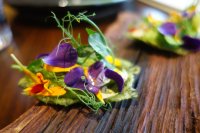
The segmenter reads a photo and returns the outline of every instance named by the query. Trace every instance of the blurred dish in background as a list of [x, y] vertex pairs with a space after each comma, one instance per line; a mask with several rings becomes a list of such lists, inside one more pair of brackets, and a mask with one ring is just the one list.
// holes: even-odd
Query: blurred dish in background
[[12, 34], [11, 30], [9, 26], [6, 22], [5, 15], [4, 17], [3, 5], [3, 1], [1, 0], [0, 3], [0, 51], [4, 49], [10, 45], [12, 41]]
[[53, 7], [51, 6], [57, 7], [57, 6], [61, 7], [72, 6], [93, 6], [100, 5], [113, 4], [123, 2], [128, 0], [6, 0], [11, 4], [17, 6], [46, 6]]
[[0, 51], [4, 49], [10, 45], [12, 41], [12, 33], [10, 28], [5, 22], [4, 24], [0, 24]]
[[24, 21], [27, 21], [33, 23], [37, 22], [42, 23], [48, 23], [44, 21], [46, 17], [47, 19], [51, 14], [50, 12], [52, 11], [56, 13], [59, 18], [63, 17], [66, 13], [68, 11], [73, 12], [71, 13], [76, 14], [79, 12], [83, 12], [87, 11], [88, 13], [89, 14], [96, 13], [96, 15], [93, 19], [97, 20], [110, 16], [117, 14], [120, 10], [122, 10], [127, 3], [132, 2], [132, 0], [7, 0], [6, 2], [17, 10], [18, 14], [18, 18]]

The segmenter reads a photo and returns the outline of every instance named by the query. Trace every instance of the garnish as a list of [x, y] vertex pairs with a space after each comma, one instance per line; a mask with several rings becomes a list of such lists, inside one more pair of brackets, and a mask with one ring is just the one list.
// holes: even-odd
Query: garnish
[[160, 49], [173, 52], [177, 54], [183, 55], [200, 50], [200, 24], [199, 26], [200, 20], [200, 15], [196, 10], [196, 6], [191, 6], [181, 13], [174, 12], [170, 14], [169, 15], [168, 19], [167, 19], [163, 21], [154, 19], [151, 15], [147, 16], [144, 21], [143, 21], [138, 25], [134, 26], [130, 26], [130, 28], [128, 32], [128, 36], [131, 38], [145, 42], [147, 44]]
[[[134, 76], [139, 73], [140, 69], [136, 66], [134, 66], [129, 62], [122, 59], [116, 58], [111, 50], [105, 37], [98, 27], [83, 13], [81, 13], [76, 16], [68, 13], [60, 22], [54, 13], [52, 13], [59, 27], [63, 32], [63, 38], [53, 50], [50, 54], [40, 54], [37, 59], [27, 66], [24, 66], [12, 53], [11, 56], [16, 63], [13, 67], [19, 69], [24, 72], [26, 76], [19, 81], [19, 85], [23, 88], [23, 94], [35, 97], [41, 101], [47, 103], [68, 106], [77, 103], [82, 103], [96, 112], [101, 108], [106, 108], [110, 107], [110, 102], [117, 102], [123, 100], [137, 97], [137, 91], [132, 87], [134, 80]], [[82, 21], [89, 23], [94, 29], [85, 28], [88, 34], [88, 45], [86, 46], [81, 44], [80, 35], [79, 35], [78, 39], [74, 38], [73, 33], [72, 23], [76, 22], [80, 23]], [[69, 26], [65, 27], [66, 23], [67, 22]]]

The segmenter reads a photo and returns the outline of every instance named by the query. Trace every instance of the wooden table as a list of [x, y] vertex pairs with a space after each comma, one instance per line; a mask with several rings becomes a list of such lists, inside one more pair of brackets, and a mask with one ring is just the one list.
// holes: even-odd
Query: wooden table
[[[18, 80], [22, 75], [9, 67], [12, 63], [9, 53], [13, 53], [25, 64], [36, 57], [39, 53], [45, 53], [51, 51], [56, 45], [61, 38], [61, 33], [56, 27], [46, 27], [31, 25], [25, 25], [13, 22], [11, 26], [13, 32], [14, 38], [13, 44], [7, 49], [0, 53], [0, 62], [1, 66], [0, 73], [0, 124], [1, 128], [6, 126], [0, 132], [47, 132], [108, 132], [150, 132], [154, 133], [169, 132], [174, 132], [178, 133], [187, 132], [200, 132], [200, 58], [200, 53], [194, 53], [183, 57], [157, 50], [144, 46], [133, 45], [131, 41], [126, 39], [123, 34], [126, 29], [128, 24], [137, 17], [131, 13], [121, 12], [116, 19], [105, 19], [104, 22], [98, 23], [100, 27], [106, 35], [117, 47], [117, 55], [127, 59], [140, 66], [142, 70], [134, 86], [138, 91], [139, 95], [138, 99], [128, 100], [117, 103], [113, 103], [113, 109], [106, 111], [100, 110], [98, 114], [94, 114], [89, 109], [79, 105], [75, 105], [67, 108], [56, 106], [48, 106], [37, 102], [33, 99], [29, 97], [21, 95], [21, 91], [17, 84]], [[136, 3], [134, 14], [144, 14], [151, 12], [156, 13], [160, 12], [156, 10], [137, 3]], [[76, 35], [80, 32], [85, 34], [78, 25], [73, 31]], [[13, 119], [17, 119], [7, 126]], [[87, 38], [84, 34], [83, 38]], [[82, 40], [87, 42], [87, 39]]]

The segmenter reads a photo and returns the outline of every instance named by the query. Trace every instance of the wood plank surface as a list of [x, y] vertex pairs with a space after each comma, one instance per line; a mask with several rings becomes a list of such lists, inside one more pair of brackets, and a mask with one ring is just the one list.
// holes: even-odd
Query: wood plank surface
[[[127, 18], [134, 17], [130, 21], [136, 17], [131, 14], [123, 13], [118, 16], [118, 19], [107, 27], [102, 27], [105, 32], [107, 37], [115, 44], [118, 49], [116, 51], [117, 55], [125, 58], [138, 65], [142, 68], [141, 74], [138, 76], [134, 86], [138, 91], [139, 95], [138, 99], [127, 100], [113, 104], [113, 109], [105, 111], [101, 110], [96, 114], [87, 108], [80, 105], [75, 105], [65, 108], [59, 106], [45, 105], [41, 103], [38, 103], [32, 107], [17, 119], [13, 122], [1, 130], [0, 132], [18, 132], [22, 133], [41, 132], [49, 133], [58, 132], [67, 132], [71, 133], [82, 132], [92, 132], [103, 133], [112, 132], [119, 133], [117, 132], [150, 133], [199, 133], [200, 131], [200, 61], [200, 53], [193, 53], [183, 57], [157, 50], [144, 46], [140, 46], [140, 44], [133, 45], [131, 41], [124, 38], [124, 32], [128, 25], [129, 24], [124, 24], [126, 19]], [[25, 61], [34, 56], [31, 57], [23, 57]], [[54, 46], [52, 44], [46, 50], [50, 49]], [[55, 33], [50, 29], [51, 34]], [[55, 42], [58, 37], [51, 42]], [[25, 43], [20, 47], [25, 47]], [[43, 33], [47, 33], [45, 29]], [[44, 38], [40, 38], [41, 42]], [[39, 49], [36, 45], [34, 47]], [[49, 42], [44, 40], [43, 42]]]
[[[161, 54], [153, 54], [149, 54], [142, 72], [139, 78], [139, 82], [136, 86], [139, 93], [139, 98], [131, 100], [123, 101], [119, 103], [113, 103], [113, 110], [101, 111], [97, 114], [93, 113], [86, 108], [78, 106], [74, 106], [64, 109], [61, 107], [38, 105], [34, 106], [13, 123], [6, 127], [0, 132], [9, 132], [13, 131], [28, 132], [123, 132], [173, 132], [177, 133], [188, 132], [200, 132], [200, 92], [199, 85], [200, 65], [199, 61], [200, 57], [200, 53], [191, 54], [184, 57], [176, 57], [178, 56], [167, 57]], [[139, 59], [138, 64], [142, 63], [143, 61]], [[142, 56], [147, 56], [146, 53], [142, 53]]]

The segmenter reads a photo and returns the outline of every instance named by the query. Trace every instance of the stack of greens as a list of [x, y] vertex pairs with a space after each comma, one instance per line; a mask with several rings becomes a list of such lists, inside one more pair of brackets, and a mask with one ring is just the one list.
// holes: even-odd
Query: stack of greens
[[[25, 76], [19, 81], [19, 85], [23, 88], [23, 94], [35, 97], [36, 98], [45, 103], [55, 104], [64, 106], [68, 106], [77, 103], [81, 103], [96, 111], [100, 108], [105, 108], [109, 107], [109, 103], [137, 97], [137, 91], [133, 88], [134, 76], [139, 73], [140, 70], [138, 66], [134, 66], [128, 61], [114, 57], [113, 51], [109, 48], [108, 43], [103, 34], [100, 30], [84, 13], [80, 13], [76, 16], [69, 13], [60, 21], [53, 12], [52, 15], [63, 32], [63, 38], [52, 52], [48, 54], [40, 54], [37, 59], [33, 61], [28, 66], [24, 66], [12, 53], [11, 56], [16, 63], [13, 67], [25, 73]], [[86, 28], [88, 35], [88, 45], [82, 45], [80, 34], [77, 39], [73, 37], [73, 32], [72, 23], [75, 22], [79, 23], [83, 21], [91, 25], [94, 29]]]
[[131, 26], [128, 32], [128, 36], [131, 38], [145, 42], [147, 44], [160, 49], [173, 52], [177, 54], [184, 55], [191, 52], [198, 51], [200, 50], [200, 24], [199, 26], [200, 20], [200, 15], [196, 10], [196, 6], [191, 6], [183, 12], [181, 13], [173, 12], [170, 14], [168, 19], [164, 21], [156, 20], [150, 15], [137, 25]]

